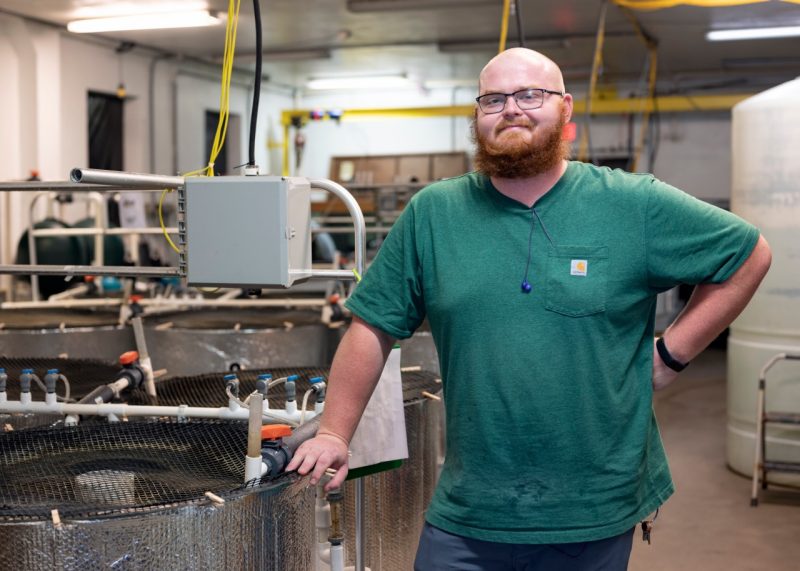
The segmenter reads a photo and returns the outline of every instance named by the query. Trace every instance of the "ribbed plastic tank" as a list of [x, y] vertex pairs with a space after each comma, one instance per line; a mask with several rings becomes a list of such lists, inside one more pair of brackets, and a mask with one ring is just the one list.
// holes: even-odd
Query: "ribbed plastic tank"
[[[758, 226], [772, 248], [772, 267], [750, 304], [732, 326], [728, 344], [728, 402], [727, 461], [731, 468], [745, 475], [752, 476], [756, 425], [757, 382], [760, 370], [770, 358], [779, 353], [800, 353], [800, 161], [797, 156], [800, 142], [800, 82], [799, 78], [761, 93], [740, 103], [733, 108], [732, 127], [732, 184], [731, 211]], [[800, 413], [800, 362], [784, 360], [772, 368], [767, 376], [766, 409]], [[800, 432], [769, 425], [766, 443], [766, 459], [800, 461]], [[799, 481], [785, 475], [770, 473], [770, 481]]]
[[247, 440], [246, 423], [202, 422], [179, 423], [138, 421], [0, 432], [0, 569], [85, 571], [107, 569], [168, 570], [308, 571], [314, 568], [317, 548], [314, 509], [314, 488], [294, 473], [269, 482], [245, 486], [243, 457]]

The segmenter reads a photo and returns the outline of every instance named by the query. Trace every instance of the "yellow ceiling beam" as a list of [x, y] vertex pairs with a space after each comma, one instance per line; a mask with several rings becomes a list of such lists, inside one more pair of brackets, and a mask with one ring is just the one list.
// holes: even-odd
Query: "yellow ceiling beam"
[[[638, 113], [645, 111], [666, 113], [681, 112], [721, 111], [732, 109], [733, 105], [753, 95], [752, 93], [688, 96], [684, 95], [662, 96], [656, 98], [655, 102], [649, 98], [595, 99], [592, 103], [592, 115]], [[342, 111], [341, 121], [347, 121], [389, 118], [422, 118], [455, 116], [462, 117], [471, 117], [474, 111], [474, 105], [468, 105], [404, 108], [347, 109]], [[295, 110], [283, 110], [280, 122], [286, 126], [291, 125], [293, 118], [298, 117], [305, 123], [310, 122], [311, 109], [299, 109]], [[574, 105], [574, 115], [585, 112], [586, 100], [575, 100]], [[321, 120], [331, 120], [326, 116]]]
[[[686, 95], [661, 96], [654, 99], [648, 98], [639, 98], [598, 100], [592, 101], [592, 114], [618, 114], [639, 113], [643, 111], [664, 113], [685, 112], [718, 111], [730, 110], [734, 105], [755, 94], [749, 93], [742, 94], [710, 95], [684, 96]], [[574, 113], [584, 112], [586, 103], [583, 99], [574, 102]]]

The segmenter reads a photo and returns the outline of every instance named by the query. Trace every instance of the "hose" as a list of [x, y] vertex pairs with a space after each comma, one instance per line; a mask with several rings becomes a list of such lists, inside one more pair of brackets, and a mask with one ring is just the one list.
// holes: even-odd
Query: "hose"
[[308, 399], [311, 393], [314, 392], [313, 389], [308, 389], [305, 393], [303, 397], [301, 409], [300, 424], [301, 425], [305, 424], [304, 423], [305, 416], [307, 403], [308, 403]]
[[292, 454], [293, 455], [296, 450], [302, 443], [316, 435], [319, 429], [321, 418], [320, 414], [309, 420], [309, 421], [294, 429], [291, 436], [284, 438], [284, 443]]

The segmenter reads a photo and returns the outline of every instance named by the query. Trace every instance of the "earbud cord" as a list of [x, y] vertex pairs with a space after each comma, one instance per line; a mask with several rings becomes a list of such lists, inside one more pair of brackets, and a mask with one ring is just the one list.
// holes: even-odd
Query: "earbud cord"
[[531, 221], [529, 233], [527, 258], [523, 280], [521, 284], [522, 291], [525, 293], [529, 292], [531, 288], [530, 284], [528, 281], [528, 275], [531, 257], [532, 237], [534, 229], [534, 223], [536, 214], [535, 212], [535, 208], [531, 207]]
[[553, 241], [534, 206], [531, 208], [531, 224], [529, 234], [527, 259], [524, 276], [521, 286], [521, 288], [524, 293], [528, 293], [531, 291], [532, 287], [528, 280], [528, 276], [531, 258], [532, 241], [532, 237], [534, 229], [534, 219], [538, 221], [541, 226], [543, 231], [551, 246], [556, 247]]
[[[555, 244], [548, 232], [546, 228], [537, 211], [532, 206], [532, 211], [542, 228], [543, 232], [553, 248], [555, 248]], [[530, 256], [530, 249], [529, 254]]]

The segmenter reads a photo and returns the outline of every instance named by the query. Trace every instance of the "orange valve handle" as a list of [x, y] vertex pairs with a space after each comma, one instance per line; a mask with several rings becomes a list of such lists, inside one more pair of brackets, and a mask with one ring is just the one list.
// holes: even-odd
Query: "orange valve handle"
[[262, 440], [275, 440], [292, 435], [292, 430], [289, 425], [281, 424], [271, 424], [262, 426], [261, 431], [261, 436]]
[[138, 361], [139, 357], [139, 353], [136, 351], [129, 351], [124, 353], [119, 357], [119, 361], [121, 365], [126, 366], [130, 365]]

